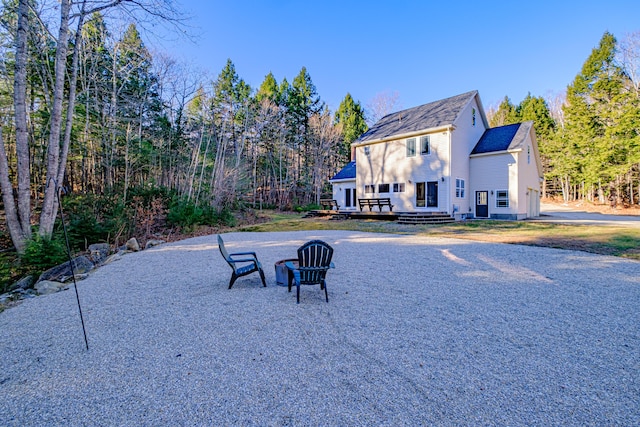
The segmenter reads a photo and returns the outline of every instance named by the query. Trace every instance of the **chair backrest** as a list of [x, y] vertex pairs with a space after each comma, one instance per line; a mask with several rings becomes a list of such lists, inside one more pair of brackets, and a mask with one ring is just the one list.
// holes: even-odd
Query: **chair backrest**
[[223, 257], [235, 271], [235, 264], [226, 249], [224, 245], [224, 244], [223, 240], [220, 235], [218, 235], [218, 241], [219, 249]]
[[325, 279], [327, 270], [330, 268], [333, 252], [333, 248], [326, 243], [320, 240], [313, 240], [306, 243], [298, 249], [298, 258], [301, 283], [308, 284], [319, 284]]

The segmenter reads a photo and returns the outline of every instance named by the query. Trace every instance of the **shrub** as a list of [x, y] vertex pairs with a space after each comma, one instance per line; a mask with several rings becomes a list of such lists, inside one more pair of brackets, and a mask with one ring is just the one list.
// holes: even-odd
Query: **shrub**
[[304, 206], [296, 206], [294, 207], [294, 211], [299, 212], [305, 212], [313, 210], [317, 210], [321, 209], [321, 206], [318, 205], [313, 203], [311, 203]]
[[169, 224], [180, 227], [186, 230], [193, 230], [194, 227], [200, 225], [226, 225], [231, 226], [235, 225], [235, 218], [231, 210], [227, 209], [223, 209], [219, 212], [211, 206], [205, 205], [197, 205], [191, 201], [180, 199], [175, 199], [168, 210], [167, 220]]
[[29, 273], [40, 273], [54, 266], [69, 260], [64, 243], [59, 239], [53, 238], [51, 239], [43, 238], [37, 235], [27, 243], [24, 253], [20, 257], [20, 263], [22, 268]]
[[16, 257], [17, 258], [14, 252], [10, 253], [0, 253], [0, 293], [6, 292], [9, 286], [14, 282], [20, 278], [20, 271]]

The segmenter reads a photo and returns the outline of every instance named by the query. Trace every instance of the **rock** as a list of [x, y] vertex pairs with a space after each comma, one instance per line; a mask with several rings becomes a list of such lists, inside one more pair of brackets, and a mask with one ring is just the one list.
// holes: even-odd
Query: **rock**
[[145, 245], [145, 250], [151, 247], [157, 246], [166, 242], [162, 240], [151, 239], [153, 240], [148, 240]]
[[33, 289], [28, 289], [23, 293], [21, 297], [25, 299], [28, 298], [33, 298], [37, 296], [37, 292]]
[[67, 286], [63, 283], [53, 281], [44, 280], [38, 282], [34, 287], [38, 294], [39, 295], [46, 295], [58, 292], [58, 291]]
[[29, 275], [22, 278], [9, 287], [8, 290], [9, 291], [25, 290], [31, 287], [35, 281], [35, 276], [31, 275]]
[[118, 253], [113, 254], [106, 259], [103, 263], [103, 265], [109, 264], [109, 263], [120, 260], [122, 257], [122, 252], [118, 252]]
[[138, 242], [136, 238], [135, 237], [128, 240], [125, 245], [127, 250], [129, 250], [135, 252], [140, 251], [140, 247]]
[[[69, 262], [65, 262], [46, 271], [40, 275], [38, 282], [43, 281], [63, 281], [72, 278], [72, 270]], [[86, 273], [95, 268], [95, 265], [85, 256], [80, 256], [73, 259], [74, 272], [76, 275]]]
[[95, 265], [99, 265], [103, 263], [109, 254], [110, 250], [110, 245], [107, 243], [98, 243], [90, 245], [88, 249], [89, 253], [89, 258]]

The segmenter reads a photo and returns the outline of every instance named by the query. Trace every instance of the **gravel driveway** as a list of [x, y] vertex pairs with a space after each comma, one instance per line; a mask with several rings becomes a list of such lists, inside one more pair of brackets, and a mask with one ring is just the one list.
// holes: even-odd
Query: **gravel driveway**
[[[0, 424], [11, 426], [40, 425], [194, 426], [231, 425], [254, 426], [319, 425], [336, 426], [499, 425], [522, 426], [640, 425], [640, 262], [563, 250], [450, 239], [343, 231], [234, 233], [223, 235], [229, 251], [255, 250], [266, 269], [268, 288], [262, 288], [258, 274], [239, 279], [231, 290], [227, 290], [230, 270], [218, 252], [214, 236], [194, 238], [129, 255], [96, 271], [78, 285], [91, 349], [86, 352], [73, 290], [29, 300], [0, 314]], [[285, 287], [275, 286], [274, 262], [295, 256], [296, 247], [316, 237], [333, 245], [336, 268], [328, 273], [329, 304], [318, 287], [303, 287], [299, 306]]]
[[620, 215], [604, 214], [577, 210], [573, 207], [541, 203], [541, 216], [529, 220], [529, 221], [548, 222], [554, 222], [570, 224], [593, 225], [599, 225], [625, 227], [640, 228], [640, 216], [634, 215]]

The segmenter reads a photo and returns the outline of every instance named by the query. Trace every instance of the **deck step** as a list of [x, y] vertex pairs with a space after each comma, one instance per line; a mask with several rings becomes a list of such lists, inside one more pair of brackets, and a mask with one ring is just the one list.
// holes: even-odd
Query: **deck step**
[[439, 224], [450, 223], [455, 222], [455, 219], [449, 215], [445, 213], [409, 213], [407, 214], [400, 214], [398, 217], [397, 222], [401, 224]]
[[328, 219], [331, 220], [345, 220], [349, 219], [349, 215], [348, 214], [344, 214], [338, 213], [339, 214], [334, 214]]

